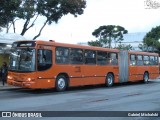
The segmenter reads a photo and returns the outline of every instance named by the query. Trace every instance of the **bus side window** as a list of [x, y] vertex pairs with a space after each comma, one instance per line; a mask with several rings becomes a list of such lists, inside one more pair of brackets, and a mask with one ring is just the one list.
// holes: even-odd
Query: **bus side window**
[[131, 66], [135, 66], [136, 64], [136, 55], [130, 55], [130, 64]]
[[158, 57], [155, 57], [155, 65], [158, 65], [159, 64]]
[[149, 65], [149, 56], [143, 56], [144, 65]]
[[107, 52], [99, 51], [97, 51], [97, 64], [102, 65], [106, 65], [107, 63]]
[[69, 49], [67, 48], [61, 47], [57, 47], [56, 50], [56, 63], [59, 64], [65, 64], [69, 63]]
[[158, 61], [158, 57], [154, 56], [150, 56], [150, 64], [153, 65], [158, 65], [159, 64]]
[[117, 53], [108, 53], [107, 63], [110, 65], [118, 65], [118, 57]]
[[138, 66], [142, 66], [143, 64], [143, 59], [142, 55], [137, 55], [137, 64]]
[[150, 56], [150, 65], [155, 65], [155, 61], [154, 56]]
[[89, 50], [85, 50], [85, 64], [96, 64], [96, 52], [94, 51]]
[[38, 63], [38, 71], [41, 71], [49, 69], [52, 65], [52, 51], [50, 50], [38, 50], [38, 56], [37, 54], [38, 58], [37, 56], [38, 61], [37, 59]]
[[73, 47], [70, 51], [70, 62], [73, 64], [82, 64], [83, 62], [83, 50], [74, 48]]

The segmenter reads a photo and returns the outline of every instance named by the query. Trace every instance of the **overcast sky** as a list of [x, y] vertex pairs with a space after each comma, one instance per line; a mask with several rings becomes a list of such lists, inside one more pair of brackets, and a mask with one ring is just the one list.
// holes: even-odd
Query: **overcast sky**
[[[52, 39], [58, 42], [75, 43], [80, 42], [85, 42], [96, 39], [93, 35], [92, 37], [92, 32], [100, 26], [105, 25], [118, 25], [122, 26], [127, 29], [129, 33], [138, 32], [146, 32], [150, 31], [152, 27], [155, 27], [160, 25], [160, 6], [156, 9], [151, 8], [149, 9], [145, 9], [148, 8], [145, 4], [147, 0], [87, 0], [87, 6], [83, 14], [75, 18], [75, 17], [71, 15], [67, 15], [63, 17], [62, 18], [58, 23], [58, 24], [53, 23], [53, 24], [44, 28], [41, 35], [38, 39], [48, 40]], [[39, 29], [44, 21], [45, 19], [41, 17], [38, 22], [31, 30], [27, 31], [27, 32], [24, 37], [27, 39], [32, 39], [35, 34], [38, 33]], [[160, 4], [160, 0], [148, 0], [151, 1], [155, 1]], [[15, 29], [17, 30], [17, 34], [19, 30], [20, 31], [21, 27], [19, 27]], [[21, 22], [17, 22], [19, 26], [22, 25]]]

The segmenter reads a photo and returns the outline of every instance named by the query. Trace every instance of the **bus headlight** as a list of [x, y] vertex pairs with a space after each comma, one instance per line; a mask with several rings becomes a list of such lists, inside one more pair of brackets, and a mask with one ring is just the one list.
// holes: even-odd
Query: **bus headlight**
[[28, 78], [27, 81], [31, 81], [31, 78]]
[[28, 83], [29, 82], [35, 80], [32, 78], [27, 78]]
[[13, 77], [11, 76], [7, 76], [8, 79], [13, 79]]

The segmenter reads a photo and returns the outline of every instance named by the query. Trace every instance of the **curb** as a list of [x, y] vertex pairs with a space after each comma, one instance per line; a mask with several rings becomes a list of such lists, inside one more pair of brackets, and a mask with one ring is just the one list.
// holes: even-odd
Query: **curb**
[[0, 82], [0, 91], [9, 89], [16, 88], [18, 87], [7, 85], [9, 84], [5, 83], [4, 87], [1, 80]]

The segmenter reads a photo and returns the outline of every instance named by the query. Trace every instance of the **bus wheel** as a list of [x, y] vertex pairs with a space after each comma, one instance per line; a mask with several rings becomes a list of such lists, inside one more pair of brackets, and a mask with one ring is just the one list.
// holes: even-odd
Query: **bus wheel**
[[143, 76], [143, 81], [144, 83], [148, 83], [149, 77], [149, 75], [146, 71]]
[[109, 73], [108, 74], [106, 78], [106, 86], [109, 87], [113, 86], [114, 81], [114, 77], [113, 74]]
[[60, 92], [66, 90], [67, 86], [67, 78], [63, 75], [59, 75], [56, 79], [56, 84], [55, 88], [56, 86], [56, 91]]

